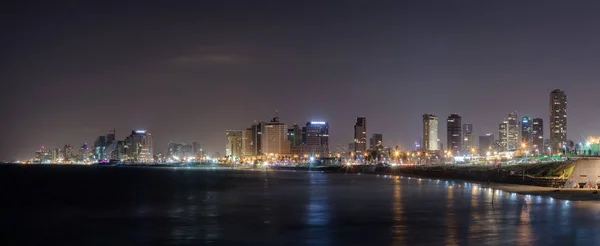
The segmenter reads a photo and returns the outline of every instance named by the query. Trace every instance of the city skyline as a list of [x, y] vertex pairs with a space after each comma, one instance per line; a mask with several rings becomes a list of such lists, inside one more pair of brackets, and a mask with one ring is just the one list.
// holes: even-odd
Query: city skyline
[[[400, 2], [354, 3], [341, 4], [305, 2], [292, 4], [281, 2], [259, 5], [240, 1], [233, 3], [184, 3], [169, 6], [147, 3], [141, 7], [137, 4], [44, 3], [36, 4], [13, 3], [4, 7], [2, 17], [7, 26], [2, 43], [4, 73], [0, 77], [7, 84], [1, 104], [0, 115], [6, 122], [0, 133], [5, 138], [0, 143], [0, 160], [27, 159], [41, 145], [59, 148], [67, 144], [78, 147], [87, 141], [91, 146], [97, 137], [114, 128], [118, 139], [124, 139], [131, 129], [147, 129], [153, 133], [155, 152], [165, 152], [169, 142], [190, 142], [198, 140], [208, 152], [224, 152], [225, 140], [222, 133], [229, 128], [242, 130], [256, 120], [267, 120], [277, 108], [288, 125], [316, 120], [328, 121], [330, 125], [330, 146], [345, 145], [353, 141], [352, 126], [357, 116], [366, 116], [369, 122], [367, 136], [376, 132], [384, 135], [384, 145], [411, 148], [422, 136], [420, 117], [427, 112], [443, 118], [455, 112], [474, 125], [474, 137], [487, 133], [498, 134], [498, 123], [514, 110], [521, 116], [544, 119], [544, 139], [549, 139], [548, 93], [557, 87], [568, 94], [568, 139], [576, 141], [600, 134], [600, 116], [595, 93], [600, 90], [598, 60], [592, 55], [600, 50], [597, 45], [600, 3], [561, 4], [547, 1], [543, 6], [511, 2], [477, 4]], [[319, 88], [305, 94], [300, 88]], [[440, 142], [446, 143], [446, 134], [439, 134]]]

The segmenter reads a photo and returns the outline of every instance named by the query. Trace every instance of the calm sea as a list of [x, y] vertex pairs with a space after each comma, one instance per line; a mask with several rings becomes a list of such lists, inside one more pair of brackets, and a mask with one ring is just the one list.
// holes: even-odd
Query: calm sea
[[0, 169], [0, 223], [3, 229], [2, 245], [562, 245], [600, 245], [600, 203], [567, 201], [538, 196], [529, 196], [493, 190], [471, 183], [377, 175], [335, 174], [308, 172], [276, 172], [173, 168], [130, 168], [118, 167], [3, 165]]

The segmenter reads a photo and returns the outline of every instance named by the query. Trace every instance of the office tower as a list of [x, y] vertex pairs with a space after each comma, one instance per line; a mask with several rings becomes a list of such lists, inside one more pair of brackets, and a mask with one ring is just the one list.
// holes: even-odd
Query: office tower
[[255, 145], [254, 138], [255, 140], [254, 127], [253, 129], [252, 127], [242, 131], [242, 152], [244, 156], [254, 156], [256, 155], [255, 150], [256, 150]]
[[284, 123], [280, 122], [279, 117], [275, 116], [270, 122], [264, 123], [261, 140], [261, 150], [263, 155], [290, 155], [290, 143], [287, 138], [287, 128]]
[[450, 151], [455, 154], [456, 154], [462, 150], [462, 138], [461, 129], [462, 125], [461, 122], [461, 118], [459, 115], [455, 114], [451, 114], [447, 119], [447, 145], [448, 151]]
[[373, 133], [371, 138], [370, 141], [370, 149], [373, 150], [379, 151], [383, 151], [383, 139], [382, 134], [377, 133]]
[[133, 130], [131, 134], [125, 139], [126, 149], [126, 154], [129, 161], [141, 163], [148, 163], [153, 162], [153, 141], [151, 133], [150, 133], [145, 130]]
[[66, 144], [63, 149], [63, 157], [66, 162], [71, 161], [73, 156], [73, 150], [70, 144]]
[[290, 142], [291, 146], [300, 146], [303, 142], [303, 135], [302, 131], [299, 126], [295, 123], [294, 123], [293, 127], [289, 129], [288, 130], [288, 139]]
[[487, 154], [487, 152], [492, 150], [494, 146], [494, 135], [491, 133], [489, 133], [482, 136], [479, 136], [479, 154], [482, 155], [482, 156]]
[[104, 151], [106, 147], [106, 136], [98, 136], [95, 142], [94, 143], [93, 155], [96, 161], [97, 160], [101, 160], [103, 156]]
[[251, 127], [247, 129], [247, 134], [251, 134], [252, 138], [247, 144], [249, 143], [250, 144], [245, 147], [249, 148], [244, 151], [244, 152], [248, 154], [245, 155], [258, 156], [263, 155], [262, 146], [262, 142], [265, 123], [266, 122], [258, 122], [258, 124], [255, 120], [255, 122]]
[[226, 156], [230, 158], [241, 158], [242, 156], [243, 141], [242, 140], [242, 131], [234, 130], [227, 130], [225, 136], [226, 134]]
[[471, 150], [475, 148], [473, 136], [473, 125], [469, 123], [465, 123], [467, 124], [463, 124], [463, 132], [462, 130], [463, 136], [463, 151], [466, 153], [472, 153]]
[[500, 123], [499, 126], [499, 137], [498, 141], [500, 150], [503, 151], [509, 150], [508, 149], [508, 138], [509, 132], [508, 134], [509, 125], [508, 121], [503, 121], [503, 123]]
[[366, 134], [367, 130], [366, 121], [366, 117], [358, 117], [354, 126], [354, 150], [357, 154], [359, 152], [363, 154], [366, 150]]
[[438, 137], [438, 117], [432, 114], [423, 114], [423, 143], [421, 147], [424, 151], [435, 151], [439, 150]]
[[553, 152], [559, 151], [566, 144], [567, 138], [567, 97], [564, 91], [558, 89], [554, 89], [550, 94], [550, 103], [549, 107], [550, 113], [550, 146]]
[[532, 148], [530, 148], [538, 153], [543, 153], [544, 151], [544, 144], [543, 123], [543, 119], [539, 118], [535, 118], [534, 120], [533, 118], [532, 129]]
[[326, 155], [329, 151], [329, 127], [327, 122], [321, 121], [312, 121], [306, 123], [306, 126], [302, 128], [302, 142], [304, 150], [303, 152], [311, 152], [309, 154], [315, 154]]
[[517, 113], [518, 112], [514, 111], [508, 114], [508, 126], [507, 135], [506, 140], [507, 138], [507, 143], [506, 150], [515, 150], [519, 148], [520, 148], [520, 142], [519, 121], [517, 117]]
[[532, 149], [533, 143], [532, 144], [533, 138], [533, 133], [532, 135], [533, 129], [532, 125], [533, 123], [531, 117], [522, 117], [521, 124], [521, 144], [526, 146], [525, 147], [528, 149]]

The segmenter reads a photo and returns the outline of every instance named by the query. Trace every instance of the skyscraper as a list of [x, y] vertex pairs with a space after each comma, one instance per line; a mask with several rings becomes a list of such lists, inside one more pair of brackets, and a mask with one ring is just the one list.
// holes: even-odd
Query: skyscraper
[[539, 118], [535, 118], [534, 120], [533, 118], [532, 129], [532, 150], [536, 151], [536, 149], [538, 153], [542, 153], [545, 151], [544, 148], [543, 119]]
[[243, 141], [242, 140], [242, 131], [234, 130], [227, 130], [226, 133], [226, 156], [232, 158], [241, 158], [242, 156]]
[[130, 136], [125, 139], [126, 148], [126, 152], [127, 158], [131, 161], [141, 163], [146, 163], [153, 162], [153, 143], [151, 134], [145, 130], [133, 130]]
[[366, 134], [367, 130], [366, 121], [366, 117], [358, 117], [355, 125], [354, 126], [354, 151], [358, 153], [358, 152], [362, 152], [361, 153], [366, 151]]
[[439, 147], [437, 140], [438, 140], [438, 117], [432, 114], [423, 114], [423, 140], [422, 149], [426, 151], [437, 151]]
[[463, 151], [466, 153], [471, 153], [471, 149], [475, 148], [474, 142], [473, 131], [473, 125], [469, 123], [465, 123], [467, 124], [463, 124]]
[[70, 144], [66, 144], [63, 149], [63, 160], [67, 162], [72, 161], [73, 154], [73, 150]]
[[455, 114], [451, 114], [447, 119], [447, 146], [448, 150], [455, 154], [463, 149], [462, 148], [462, 138], [461, 129], [462, 125], [461, 122], [461, 118], [459, 115]]
[[488, 151], [491, 151], [494, 145], [494, 136], [492, 133], [488, 133], [483, 136], [479, 136], [479, 154], [483, 156], [484, 155], [486, 155]]
[[531, 117], [522, 117], [521, 124], [521, 144], [525, 144], [527, 149], [532, 149], [532, 142], [533, 138], [532, 131], [533, 131], [532, 126], [532, 122], [533, 124]]
[[519, 126], [519, 122], [516, 111], [514, 111], [509, 113], [508, 118], [507, 142], [507, 144], [506, 150], [514, 150], [519, 148], [520, 147]]
[[566, 145], [567, 137], [567, 97], [564, 91], [558, 89], [554, 89], [550, 94], [550, 103], [549, 107], [550, 113], [550, 147], [552, 148], [552, 152], [559, 151], [562, 147]]
[[242, 132], [242, 151], [244, 156], [255, 156], [256, 154], [256, 141], [255, 143], [256, 135], [253, 127], [247, 129]]
[[303, 142], [303, 134], [299, 126], [295, 123], [294, 124], [292, 127], [293, 128], [288, 129], [288, 139], [290, 142], [291, 146], [298, 146], [302, 144]]
[[370, 141], [370, 149], [372, 150], [383, 151], [383, 139], [382, 134], [378, 133], [374, 133], [371, 138]]
[[499, 137], [498, 142], [499, 140], [499, 146], [501, 151], [505, 151], [508, 150], [508, 138], [509, 132], [508, 134], [509, 125], [508, 121], [503, 121], [503, 123], [500, 123], [499, 126]]
[[261, 135], [261, 146], [262, 154], [267, 155], [275, 154], [276, 155], [286, 155], [290, 154], [290, 143], [287, 138], [287, 127], [284, 123], [280, 122], [279, 117], [275, 116], [270, 122], [264, 124], [264, 130]]
[[313, 121], [305, 123], [307, 124], [302, 130], [302, 142], [305, 146], [307, 150], [313, 150], [313, 152], [323, 155], [327, 154], [329, 151], [329, 127], [327, 122], [321, 121]]

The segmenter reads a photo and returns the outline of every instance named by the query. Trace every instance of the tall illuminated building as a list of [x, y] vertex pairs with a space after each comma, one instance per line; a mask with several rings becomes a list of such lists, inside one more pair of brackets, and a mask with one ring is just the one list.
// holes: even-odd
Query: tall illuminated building
[[305, 150], [304, 152], [312, 152], [316, 154], [324, 155], [329, 152], [329, 126], [327, 122], [321, 121], [312, 121], [306, 123], [306, 126], [302, 128], [302, 143]]
[[426, 151], [435, 151], [439, 150], [439, 146], [437, 141], [438, 139], [438, 117], [432, 114], [423, 114], [423, 142], [421, 148]]
[[303, 142], [303, 133], [299, 126], [295, 123], [294, 124], [292, 127], [293, 128], [288, 129], [288, 139], [290, 142], [291, 146], [298, 146], [302, 144]]
[[366, 117], [357, 117], [356, 124], [355, 122], [354, 129], [354, 152], [358, 153], [362, 153], [366, 152], [367, 148], [366, 147], [367, 132]]
[[520, 136], [519, 121], [516, 110], [514, 111], [509, 113], [507, 123], [508, 123], [507, 128], [508, 126], [507, 133], [507, 143], [506, 150], [514, 150], [519, 149], [521, 145], [520, 142], [521, 139]]
[[254, 127], [253, 129], [252, 127], [242, 131], [242, 152], [244, 156], [254, 156], [256, 155], [255, 140], [255, 136]]
[[559, 151], [562, 147], [566, 145], [567, 137], [567, 97], [564, 91], [558, 89], [554, 89], [550, 94], [550, 102], [549, 106], [550, 114], [550, 147], [552, 148], [552, 152]]
[[469, 123], [465, 123], [467, 124], [463, 124], [463, 130], [462, 128], [463, 138], [463, 151], [466, 153], [470, 153], [472, 149], [476, 148], [475, 147], [474, 143], [473, 130], [473, 125]]
[[539, 153], [543, 153], [545, 152], [544, 145], [544, 130], [543, 119], [539, 118], [535, 118], [532, 122], [532, 148], [530, 148], [537, 152]]
[[370, 149], [372, 150], [383, 151], [384, 147], [383, 146], [383, 138], [382, 134], [378, 133], [374, 133], [371, 138], [370, 141]]
[[503, 121], [503, 122], [499, 124], [499, 140], [498, 138], [499, 146], [501, 151], [505, 151], [508, 150], [508, 145], [509, 125], [508, 121]]
[[243, 131], [233, 130], [227, 130], [226, 133], [226, 156], [232, 158], [241, 158], [243, 154]]
[[287, 138], [287, 127], [284, 123], [280, 122], [279, 117], [275, 116], [270, 122], [264, 123], [263, 130], [261, 134], [261, 150], [263, 155], [290, 155], [290, 143]]
[[533, 128], [532, 126], [533, 122], [531, 118], [532, 117], [522, 117], [521, 124], [521, 144], [525, 144], [528, 149], [532, 149], [533, 133], [532, 135]]
[[461, 118], [459, 115], [455, 114], [451, 114], [447, 119], [447, 145], [448, 151], [450, 151], [455, 154], [456, 154], [462, 150], [462, 138], [461, 129], [462, 125], [461, 122]]
[[153, 141], [151, 133], [150, 133], [145, 130], [133, 130], [131, 134], [125, 140], [126, 155], [129, 161], [140, 163], [150, 163], [154, 161], [153, 154]]
[[73, 149], [71, 145], [70, 144], [66, 144], [63, 149], [63, 157], [64, 161], [68, 162], [73, 160]]

